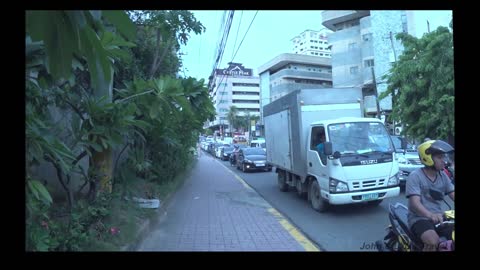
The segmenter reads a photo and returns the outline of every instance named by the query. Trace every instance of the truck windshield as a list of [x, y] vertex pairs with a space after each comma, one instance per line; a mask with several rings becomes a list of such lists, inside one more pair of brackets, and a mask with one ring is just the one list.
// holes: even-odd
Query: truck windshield
[[374, 152], [381, 152], [390, 153], [394, 150], [390, 137], [385, 128], [381, 123], [375, 122], [352, 122], [348, 123], [329, 124], [328, 128], [329, 140], [332, 144], [333, 152], [337, 151], [341, 154], [362, 154]]

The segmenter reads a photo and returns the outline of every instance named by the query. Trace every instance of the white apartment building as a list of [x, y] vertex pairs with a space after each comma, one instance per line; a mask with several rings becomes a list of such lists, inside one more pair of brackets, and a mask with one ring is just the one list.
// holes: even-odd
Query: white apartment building
[[[395, 39], [395, 35], [401, 32], [414, 33], [413, 17], [411, 11], [399, 10], [333, 10], [322, 12], [322, 24], [333, 32], [328, 35], [329, 43], [332, 49], [332, 73], [333, 87], [361, 87], [363, 91], [365, 111], [372, 116], [377, 114], [374, 81], [379, 95], [388, 87], [383, 81], [382, 76], [389, 73], [392, 63], [396, 61], [403, 51], [403, 47], [400, 41]], [[389, 113], [392, 108], [391, 97], [379, 101], [380, 112]], [[372, 79], [375, 74], [375, 80]]]
[[298, 89], [328, 88], [332, 88], [332, 77], [331, 58], [289, 53], [285, 53], [277, 56], [258, 68], [258, 72], [260, 77], [260, 108], [261, 115], [259, 128], [261, 129], [260, 133], [263, 134], [263, 107], [273, 101]]
[[210, 95], [217, 113], [215, 120], [207, 123], [206, 127], [214, 130], [230, 132], [227, 116], [230, 106], [234, 105], [237, 107], [239, 116], [243, 116], [247, 113], [252, 116], [260, 116], [260, 96], [259, 77], [253, 76], [252, 69], [245, 68], [241, 63], [236, 63], [230, 62], [228, 67], [225, 69], [216, 69], [213, 81], [213, 86], [210, 90]]
[[328, 43], [327, 36], [328, 32], [324, 29], [323, 29], [319, 31], [313, 30], [306, 30], [297, 36], [291, 39], [292, 43], [292, 51], [294, 54], [298, 54], [316, 56], [331, 58], [331, 50]]

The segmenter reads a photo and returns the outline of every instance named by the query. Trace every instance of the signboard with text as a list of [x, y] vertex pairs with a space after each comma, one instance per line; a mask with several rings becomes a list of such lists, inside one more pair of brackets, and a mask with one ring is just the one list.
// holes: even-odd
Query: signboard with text
[[234, 63], [230, 62], [229, 65], [230, 66], [226, 69], [216, 69], [215, 74], [217, 75], [236, 76], [252, 76], [252, 69], [248, 69], [244, 67], [243, 66], [242, 64], [238, 63]]

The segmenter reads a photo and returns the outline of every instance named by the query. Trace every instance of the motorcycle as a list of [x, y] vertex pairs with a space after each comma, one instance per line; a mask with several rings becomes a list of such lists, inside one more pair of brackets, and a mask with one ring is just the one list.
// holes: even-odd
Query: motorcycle
[[232, 153], [229, 158], [230, 164], [232, 166], [236, 166], [236, 157], [235, 152], [232, 152]]
[[[407, 218], [408, 212], [408, 208], [404, 205], [400, 203], [396, 203], [395, 205], [389, 204], [389, 217], [390, 223], [387, 229], [387, 233], [383, 240], [376, 241], [376, 246], [378, 251], [400, 251], [404, 252], [417, 251], [423, 251], [423, 242], [412, 233], [409, 228]], [[443, 214], [443, 222], [435, 225], [437, 231], [450, 228], [445, 226], [451, 226], [452, 235], [450, 240], [442, 236], [441, 235], [439, 245], [437, 249], [439, 251], [455, 251], [454, 233], [455, 215], [449, 204], [444, 200], [444, 196], [442, 192], [431, 189], [429, 194], [436, 200], [442, 200], [446, 203], [450, 210], [445, 211]]]
[[453, 185], [454, 183], [455, 185], [454, 176], [454, 172], [451, 167], [453, 165], [449, 162], [447, 162], [444, 169], [445, 172], [450, 179]]

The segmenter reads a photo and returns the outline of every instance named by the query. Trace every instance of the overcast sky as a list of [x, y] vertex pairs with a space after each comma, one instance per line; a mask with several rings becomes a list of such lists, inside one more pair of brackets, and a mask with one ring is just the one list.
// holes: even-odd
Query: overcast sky
[[[244, 11], [236, 10], [221, 63], [218, 68], [226, 68], [229, 61], [242, 63], [244, 67], [253, 69], [254, 75], [258, 75], [256, 69], [281, 53], [291, 53], [291, 39], [307, 29], [318, 30], [324, 28], [321, 24], [321, 10], [315, 11], [270, 11], [266, 10], [254, 11]], [[217, 45], [222, 35], [220, 28], [225, 11], [220, 10], [216, 11], [193, 11], [196, 18], [206, 27], [206, 31], [200, 35], [192, 34], [186, 46], [182, 46], [183, 69], [181, 75], [195, 77], [199, 79], [203, 78], [207, 81], [212, 71]], [[452, 17], [452, 11], [446, 10], [436, 11], [415, 11], [415, 20], [416, 36], [419, 37], [427, 31], [427, 19], [429, 22], [431, 31], [442, 25], [447, 27]], [[233, 59], [234, 51], [238, 52]], [[245, 36], [243, 43], [239, 44]], [[250, 28], [247, 33], [250, 24]]]

